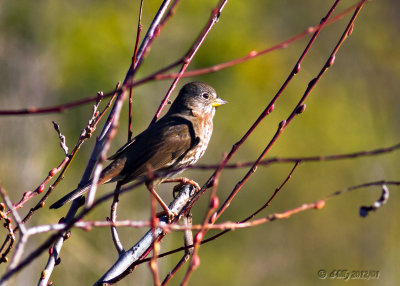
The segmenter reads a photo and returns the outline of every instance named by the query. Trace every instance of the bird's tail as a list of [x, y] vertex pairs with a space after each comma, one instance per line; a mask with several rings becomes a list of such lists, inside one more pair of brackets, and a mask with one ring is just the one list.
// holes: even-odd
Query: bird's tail
[[50, 209], [57, 209], [61, 207], [65, 204], [72, 201], [82, 195], [89, 191], [91, 184], [91, 180], [90, 182], [82, 187], [79, 187], [66, 195], [54, 203], [50, 206]]

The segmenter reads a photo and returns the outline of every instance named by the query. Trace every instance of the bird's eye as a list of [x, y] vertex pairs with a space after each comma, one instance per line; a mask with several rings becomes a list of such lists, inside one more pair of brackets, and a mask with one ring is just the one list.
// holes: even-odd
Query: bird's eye
[[209, 96], [211, 96], [207, 93], [203, 93], [202, 96], [204, 99], [209, 99]]

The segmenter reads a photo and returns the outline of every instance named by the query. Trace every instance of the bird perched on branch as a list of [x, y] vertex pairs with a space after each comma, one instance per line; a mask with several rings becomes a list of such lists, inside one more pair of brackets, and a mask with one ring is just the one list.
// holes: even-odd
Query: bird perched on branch
[[[112, 162], [101, 172], [98, 184], [117, 182], [121, 185], [146, 176], [150, 169], [157, 176], [153, 181], [147, 183], [147, 187], [170, 217], [174, 215], [154, 190], [154, 186], [167, 181], [177, 181], [181, 179], [168, 179], [173, 175], [177, 173], [187, 166], [195, 164], [205, 153], [213, 131], [213, 119], [216, 107], [228, 103], [218, 97], [214, 89], [205, 83], [201, 82], [192, 82], [183, 86], [166, 115], [157, 121], [117, 151], [114, 155], [109, 158]], [[86, 193], [90, 189], [91, 181], [85, 185], [76, 189], [53, 204], [49, 208], [56, 209]]]

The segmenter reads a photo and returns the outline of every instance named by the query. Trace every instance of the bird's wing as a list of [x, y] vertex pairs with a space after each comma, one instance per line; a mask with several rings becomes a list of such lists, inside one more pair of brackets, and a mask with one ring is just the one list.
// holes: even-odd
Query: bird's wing
[[133, 138], [121, 147], [112, 155], [107, 158], [107, 160], [113, 160], [119, 156], [122, 152], [132, 144], [134, 143], [137, 137], [135, 137]]
[[199, 138], [196, 135], [191, 122], [183, 117], [175, 116], [169, 116], [161, 119], [138, 136], [123, 149], [113, 156], [114, 160], [104, 171], [104, 173], [109, 173], [110, 181], [119, 181], [128, 182], [138, 177], [146, 174], [149, 167], [154, 171], [159, 171], [171, 167], [199, 142]]

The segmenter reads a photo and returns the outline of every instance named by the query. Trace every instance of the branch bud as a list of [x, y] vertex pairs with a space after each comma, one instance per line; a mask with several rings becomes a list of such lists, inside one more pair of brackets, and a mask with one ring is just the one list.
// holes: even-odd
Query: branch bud
[[215, 212], [211, 215], [210, 222], [210, 223], [214, 224], [215, 222], [217, 217], [217, 213]]
[[348, 34], [347, 32], [347, 36], [350, 36], [352, 34], [354, 27], [354, 25], [352, 24], [349, 29]]
[[210, 206], [211, 209], [216, 209], [219, 205], [219, 198], [215, 196], [211, 199]]
[[250, 51], [249, 56], [253, 57], [257, 55], [257, 51], [253, 50], [254, 51]]
[[316, 202], [315, 207], [315, 209], [319, 209], [318, 210], [323, 208], [325, 205], [325, 201], [323, 200], [319, 200], [321, 201]]
[[297, 63], [293, 71], [294, 74], [297, 74], [300, 70], [301, 66], [300, 63]]
[[200, 264], [200, 259], [198, 255], [194, 255], [192, 259], [192, 265], [193, 269], [196, 269]]
[[273, 103], [269, 109], [268, 108], [267, 114], [270, 114], [274, 109], [274, 105]]
[[49, 176], [53, 177], [57, 172], [57, 170], [58, 169], [54, 168], [49, 172]]
[[46, 185], [42, 184], [38, 187], [37, 191], [39, 194], [43, 192], [45, 188], [45, 186]]
[[332, 55], [329, 59], [327, 65], [327, 67], [331, 67], [334, 63], [335, 59], [335, 55]]
[[202, 240], [204, 235], [202, 231], [200, 231], [195, 235], [194, 240], [195, 243], [200, 243]]
[[280, 122], [279, 125], [279, 129], [283, 129], [286, 125], [286, 120], [284, 120]]
[[307, 105], [303, 104], [299, 106], [296, 111], [296, 114], [300, 114], [304, 112], [306, 108], [306, 106]]

